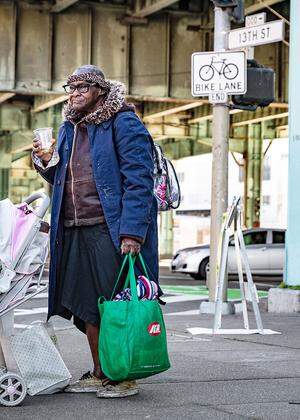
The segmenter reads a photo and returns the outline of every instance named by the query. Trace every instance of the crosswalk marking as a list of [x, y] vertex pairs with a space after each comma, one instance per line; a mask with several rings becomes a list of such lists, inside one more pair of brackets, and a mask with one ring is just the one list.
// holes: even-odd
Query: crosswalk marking
[[[206, 299], [206, 296], [197, 294], [189, 294], [169, 292], [171, 294], [168, 296], [163, 296], [163, 300], [167, 303], [177, 303], [193, 301], [200, 301]], [[36, 315], [41, 314], [47, 314], [48, 310], [49, 309], [46, 306], [28, 309], [15, 309], [14, 312], [16, 317], [23, 317]], [[193, 311], [187, 311], [170, 313], [166, 315], [193, 315], [199, 313], [199, 311], [191, 310]], [[44, 292], [34, 296], [34, 299], [41, 298], [48, 298], [48, 292]], [[17, 328], [24, 328], [27, 326], [24, 324], [15, 324]]]
[[167, 303], [174, 303], [190, 301], [198, 301], [207, 299], [206, 296], [196, 295], [184, 295], [180, 294], [179, 295], [175, 295], [164, 297], [163, 295], [161, 299]]
[[[199, 301], [207, 298], [206, 296], [197, 294], [185, 294], [169, 292], [170, 296], [163, 296], [162, 299], [167, 303], [177, 303], [191, 301]], [[20, 315], [29, 315], [33, 313], [43, 313], [44, 311], [39, 312], [40, 308], [36, 308], [34, 309], [17, 309], [15, 310], [15, 314]], [[42, 299], [48, 298], [48, 293], [41, 293], [33, 297], [33, 299], [44, 298]], [[48, 308], [45, 308], [45, 312], [46, 310]], [[33, 312], [36, 311], [37, 309], [37, 312]]]
[[[257, 334], [270, 335], [277, 334], [281, 334], [281, 332], [277, 332], [269, 329], [263, 329], [263, 333], [259, 332], [259, 330], [255, 329], [220, 329], [215, 332], [216, 335], [244, 335]], [[202, 334], [207, 335], [213, 335], [213, 329], [211, 328], [194, 327], [192, 328], [187, 328], [187, 331], [193, 335], [198, 335]]]
[[198, 309], [196, 310], [189, 310], [180, 312], [166, 313], [165, 316], [185, 316], [194, 315], [198, 315], [200, 314], [200, 310]]
[[[186, 277], [188, 276], [183, 277], [185, 276], [176, 276], [176, 281], [181, 280], [185, 281], [188, 280], [189, 280], [189, 281], [193, 279]], [[166, 275], [160, 275], [159, 278], [159, 280], [164, 279], [170, 280], [170, 276]]]

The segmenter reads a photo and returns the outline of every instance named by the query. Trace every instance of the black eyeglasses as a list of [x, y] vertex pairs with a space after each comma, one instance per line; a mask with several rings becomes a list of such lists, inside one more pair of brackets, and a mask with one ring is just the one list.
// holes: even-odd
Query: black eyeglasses
[[70, 84], [70, 85], [67, 84], [63, 86], [64, 89], [67, 94], [73, 94], [75, 91], [76, 90], [80, 93], [87, 93], [92, 86], [98, 86], [98, 84], [96, 83], [89, 83], [91, 84], [86, 84], [74, 85]]

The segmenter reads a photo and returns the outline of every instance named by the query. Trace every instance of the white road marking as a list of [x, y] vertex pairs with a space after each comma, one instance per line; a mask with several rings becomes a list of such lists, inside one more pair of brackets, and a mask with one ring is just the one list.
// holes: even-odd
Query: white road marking
[[24, 309], [15, 309], [15, 316], [25, 316], [39, 314], [43, 313], [47, 313], [48, 312], [48, 308], [46, 307], [38, 307], [40, 308]]
[[[176, 303], [192, 301], [199, 301], [207, 299], [207, 296], [195, 295], [173, 294], [170, 296], [163, 297], [163, 300], [167, 303]], [[47, 307], [37, 307], [39, 308], [25, 309], [15, 309], [15, 316], [30, 316], [49, 312]], [[175, 313], [167, 314], [170, 315], [190, 315], [197, 314], [200, 312], [196, 310], [191, 311], [187, 311]], [[40, 293], [33, 298], [44, 298], [48, 297], [48, 293]]]
[[188, 302], [186, 301], [197, 301], [206, 300], [207, 298], [207, 296], [201, 295], [191, 295], [193, 294], [188, 295], [184, 295], [180, 294], [181, 295], [175, 295], [163, 297], [161, 299], [167, 303]]
[[189, 310], [180, 312], [166, 313], [165, 316], [184, 316], [195, 315], [199, 315], [200, 313], [199, 309], [197, 310]]
[[270, 287], [268, 288], [272, 287], [272, 284], [270, 283], [264, 283], [258, 282], [256, 281], [255, 283], [258, 288], [259, 286], [266, 287]]
[[[214, 334], [217, 335], [242, 335], [257, 334], [260, 332], [256, 329], [248, 329], [250, 330], [244, 329], [220, 329]], [[188, 328], [187, 331], [189, 332], [193, 335], [198, 335], [202, 334], [207, 335], [213, 335], [213, 330], [214, 329], [210, 328], [192, 327], [194, 328]], [[264, 329], [262, 334], [265, 335], [280, 334], [282, 333], [278, 332], [268, 329]]]
[[165, 267], [169, 268], [171, 265], [172, 259], [163, 259], [165, 260], [160, 260], [159, 262], [159, 266], [161, 267]]

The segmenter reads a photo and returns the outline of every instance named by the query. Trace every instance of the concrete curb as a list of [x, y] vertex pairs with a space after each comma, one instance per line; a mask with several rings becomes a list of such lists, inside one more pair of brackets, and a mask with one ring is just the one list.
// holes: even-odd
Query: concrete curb
[[270, 288], [268, 295], [268, 312], [275, 313], [300, 313], [300, 290], [296, 290], [276, 288]]

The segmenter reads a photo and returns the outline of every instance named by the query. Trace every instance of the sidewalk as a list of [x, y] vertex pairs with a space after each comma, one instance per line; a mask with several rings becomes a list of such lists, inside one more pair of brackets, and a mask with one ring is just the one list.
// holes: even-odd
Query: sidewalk
[[[281, 316], [267, 313], [262, 314], [264, 327], [282, 332], [282, 335], [222, 336], [193, 336], [185, 330], [190, 327], [212, 327], [212, 317], [208, 315], [191, 315], [179, 316], [166, 314], [173, 311], [167, 305], [165, 318], [168, 330], [169, 347], [172, 369], [160, 375], [140, 381], [140, 395], [126, 399], [114, 400], [99, 400], [92, 394], [58, 394], [51, 396], [27, 397], [23, 406], [14, 408], [0, 407], [2, 419], [57, 419], [143, 419], [253, 419], [286, 419], [293, 420], [300, 419], [300, 315]], [[70, 326], [57, 332], [62, 350], [63, 357], [76, 379], [92, 365], [88, 355], [85, 336]], [[240, 315], [223, 317], [223, 328], [242, 328], [242, 319]], [[253, 313], [250, 313], [250, 321], [254, 327]], [[289, 404], [294, 401], [299, 404]]]

